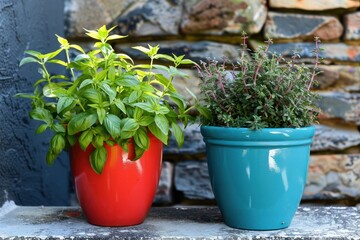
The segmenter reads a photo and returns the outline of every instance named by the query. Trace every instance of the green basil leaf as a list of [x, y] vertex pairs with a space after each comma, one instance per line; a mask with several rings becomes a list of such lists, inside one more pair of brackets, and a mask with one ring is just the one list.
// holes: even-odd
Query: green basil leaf
[[160, 74], [155, 74], [155, 78], [159, 83], [165, 87], [168, 87], [168, 89], [174, 92], [176, 92], [176, 89], [175, 88], [168, 78], [167, 79], [164, 75]]
[[169, 123], [167, 119], [164, 115], [158, 114], [154, 117], [155, 123], [162, 132], [163, 134], [168, 135], [169, 129]]
[[146, 150], [136, 145], [135, 146], [135, 158], [131, 160], [133, 160], [133, 161], [137, 160], [141, 158], [145, 151]]
[[140, 98], [142, 94], [142, 91], [140, 90], [136, 90], [132, 92], [129, 97], [129, 103], [133, 103], [134, 102]]
[[139, 128], [139, 124], [134, 119], [130, 118], [125, 118], [127, 119], [123, 119], [122, 122], [123, 126], [121, 130], [124, 131], [131, 131], [129, 132], [135, 131]]
[[68, 125], [68, 133], [69, 135], [73, 135], [77, 133], [85, 130], [89, 128], [96, 123], [97, 119], [97, 114], [95, 113], [84, 112], [79, 114], [78, 114], [71, 119]]
[[93, 80], [91, 79], [86, 79], [82, 81], [79, 87], [80, 89], [88, 85], [93, 83]]
[[65, 47], [69, 45], [69, 41], [68, 43], [67, 39], [60, 37], [62, 36], [56, 35], [58, 41], [61, 45]]
[[47, 62], [52, 63], [53, 63], [64, 66], [65, 67], [67, 67], [68, 64], [65, 62], [61, 60], [56, 59], [52, 59]]
[[65, 125], [59, 124], [54, 124], [51, 126], [51, 130], [52, 130], [57, 133], [65, 133], [66, 131], [66, 130], [64, 126]]
[[26, 57], [22, 59], [19, 64], [19, 67], [23, 66], [25, 64], [33, 62], [40, 64], [40, 62], [36, 59], [32, 57]]
[[160, 107], [156, 112], [157, 114], [161, 114], [164, 115], [168, 113], [169, 113], [170, 110], [166, 107], [164, 106], [160, 106]]
[[136, 76], [130, 75], [122, 75], [120, 78], [115, 81], [115, 83], [119, 86], [129, 87], [133, 87], [139, 85], [140, 83]]
[[107, 75], [108, 69], [105, 69], [97, 73], [94, 79], [95, 82], [99, 82], [105, 79]]
[[145, 150], [147, 150], [149, 148], [150, 142], [149, 138], [145, 129], [144, 128], [140, 128], [134, 135], [134, 140], [136, 144], [136, 145]]
[[51, 151], [55, 154], [57, 155], [61, 153], [61, 151], [65, 148], [66, 144], [64, 136], [62, 134], [56, 133], [51, 139], [50, 143]]
[[197, 65], [195, 62], [189, 59], [182, 59], [180, 62], [180, 64], [192, 64]]
[[47, 82], [47, 80], [43, 78], [41, 79], [39, 79], [39, 80], [35, 82], [33, 86], [35, 87], [41, 83], [43, 82]]
[[115, 80], [116, 74], [116, 70], [114, 66], [110, 66], [109, 68], [108, 75], [109, 80], [113, 82]]
[[101, 85], [101, 89], [107, 94], [109, 98], [109, 102], [112, 103], [114, 100], [116, 96], [116, 91], [111, 88], [108, 84], [105, 83]]
[[134, 46], [136, 47], [132, 47], [132, 48], [140, 51], [146, 54], [149, 54], [150, 53], [150, 49], [148, 49], [142, 46]]
[[135, 131], [124, 131], [122, 130], [120, 134], [120, 138], [124, 140], [125, 139], [129, 139], [133, 137], [135, 133]]
[[162, 142], [165, 144], [167, 144], [168, 140], [168, 135], [164, 134], [158, 127], [155, 123], [153, 123], [148, 126], [148, 127], [151, 133]]
[[147, 102], [146, 103], [144, 102], [140, 102], [142, 103], [137, 103], [133, 104], [133, 105], [138, 107], [146, 111], [151, 113], [156, 111], [153, 108], [151, 103]]
[[93, 138], [93, 134], [92, 130], [89, 130], [85, 131], [80, 135], [79, 140], [79, 144], [81, 148], [85, 151], [90, 143], [91, 143]]
[[121, 122], [120, 118], [115, 115], [111, 114], [107, 114], [104, 120], [104, 125], [106, 129], [114, 139], [120, 136], [120, 122]]
[[172, 62], [175, 62], [175, 59], [172, 57], [168, 55], [162, 54], [157, 54], [153, 57], [156, 59], [166, 59]]
[[98, 33], [99, 32], [97, 32], [93, 30], [88, 30], [84, 29], [87, 31], [86, 34], [86, 35], [90, 36], [90, 37], [95, 39], [97, 40], [101, 40], [101, 38]]
[[76, 136], [74, 135], [67, 135], [67, 139], [70, 145], [70, 146], [74, 146], [76, 144], [77, 140]]
[[45, 97], [53, 98], [63, 96], [61, 95], [66, 95], [66, 89], [62, 88], [62, 87], [55, 83], [51, 83], [46, 85], [43, 87], [43, 93]]
[[75, 49], [84, 54], [85, 54], [85, 52], [81, 46], [74, 44], [70, 44], [69, 47]]
[[23, 93], [18, 93], [14, 95], [16, 96], [15, 97], [25, 98], [30, 99], [34, 99], [37, 97], [33, 94]]
[[184, 141], [184, 134], [182, 129], [174, 122], [172, 122], [171, 127], [172, 127], [172, 131], [174, 135], [175, 139], [177, 142], [179, 147], [181, 147], [183, 145]]
[[102, 101], [102, 97], [100, 92], [93, 88], [88, 88], [90, 89], [86, 89], [82, 94], [83, 97], [89, 100], [94, 103], [101, 103]]
[[107, 38], [108, 34], [108, 32], [105, 25], [102, 26], [102, 27], [98, 29], [98, 33], [101, 38], [103, 39]]
[[117, 108], [119, 108], [125, 115], [126, 113], [126, 108], [124, 104], [121, 99], [116, 99], [114, 102]]
[[43, 56], [40, 52], [32, 50], [28, 50], [24, 51], [25, 53], [34, 57], [38, 59], [42, 59], [43, 57]]
[[84, 62], [89, 60], [91, 59], [89, 55], [85, 54], [78, 54], [73, 61], [74, 62], [79, 62], [84, 61]]
[[178, 94], [173, 92], [173, 93], [170, 94], [170, 99], [177, 105], [181, 112], [183, 112], [185, 109], [186, 105], [185, 101], [182, 97], [182, 96]]
[[115, 142], [110, 140], [106, 140], [108, 141], [105, 141], [107, 145], [108, 144], [110, 146], [114, 146], [115, 144]]
[[148, 116], [143, 116], [137, 121], [140, 126], [147, 126], [154, 122], [154, 117]]
[[43, 133], [48, 127], [48, 125], [46, 124], [42, 124], [37, 128], [36, 133], [37, 134]]
[[[67, 77], [63, 75], [54, 75], [49, 78], [51, 79], [58, 79], [69, 80], [68, 77]], [[63, 84], [68, 85], [72, 85], [72, 83], [70, 82], [62, 82]], [[60, 84], [62, 83], [57, 83]]]
[[113, 35], [111, 35], [107, 37], [107, 41], [112, 40], [124, 38], [127, 36], [123, 36], [115, 34]]
[[29, 114], [32, 119], [37, 120], [43, 121], [49, 125], [51, 125], [53, 121], [53, 118], [49, 110], [42, 108], [36, 108], [31, 111], [30, 112]]
[[141, 108], [137, 107], [135, 107], [133, 117], [135, 120], [139, 120], [143, 114], [143, 110]]
[[57, 50], [43, 55], [43, 58], [47, 60], [47, 59], [51, 59], [58, 55], [63, 49], [62, 50], [61, 48]]
[[70, 108], [75, 105], [75, 100], [71, 97], [60, 97], [57, 104], [57, 113], [60, 114], [61, 112], [65, 112], [66, 111]]
[[104, 144], [104, 140], [105, 140], [104, 136], [100, 135], [95, 135], [95, 137], [93, 139], [92, 144], [95, 148], [99, 148], [103, 146]]
[[106, 148], [102, 146], [102, 147], [97, 148], [91, 153], [90, 157], [90, 161], [92, 169], [98, 174], [101, 174], [104, 168], [106, 161], [107, 156], [107, 152]]
[[98, 119], [101, 125], [102, 123], [103, 125], [103, 121], [106, 115], [106, 110], [102, 108], [97, 108], [96, 111], [97, 109], [97, 113]]
[[49, 165], [53, 165], [54, 162], [58, 155], [53, 153], [50, 148], [47, 152], [46, 157], [46, 163]]

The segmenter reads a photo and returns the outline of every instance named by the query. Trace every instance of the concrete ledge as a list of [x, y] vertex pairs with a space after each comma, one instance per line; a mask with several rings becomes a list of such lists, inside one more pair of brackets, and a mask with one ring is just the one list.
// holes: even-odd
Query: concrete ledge
[[230, 228], [223, 224], [221, 215], [217, 207], [177, 208], [173, 207], [153, 208], [143, 224], [131, 227], [111, 228], [93, 226], [87, 223], [79, 208], [61, 207], [19, 207], [7, 202], [0, 210], [0, 239], [360, 239], [360, 208], [352, 207], [300, 207], [289, 229], [274, 231], [247, 231]]

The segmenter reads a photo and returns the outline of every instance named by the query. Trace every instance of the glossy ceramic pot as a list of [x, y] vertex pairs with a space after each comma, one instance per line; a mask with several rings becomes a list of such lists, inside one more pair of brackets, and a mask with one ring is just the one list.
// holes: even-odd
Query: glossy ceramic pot
[[150, 147], [138, 161], [131, 161], [132, 155], [134, 148], [133, 144], [129, 144], [129, 153], [127, 153], [118, 145], [111, 146], [105, 145], [108, 152], [107, 158], [102, 174], [96, 174], [91, 167], [89, 160], [89, 156], [93, 149], [91, 145], [84, 152], [77, 143], [70, 151], [71, 169], [74, 180], [76, 191], [80, 205], [89, 223], [101, 226], [127, 226], [139, 224], [143, 222], [152, 204], [160, 178], [163, 146], [161, 142], [152, 135], [149, 135], [150, 141]]
[[209, 172], [212, 188], [217, 202], [226, 223], [230, 227], [253, 230], [274, 230], [288, 227], [298, 207], [305, 187], [310, 151], [310, 146], [315, 131], [315, 127], [296, 128], [271, 128], [255, 131], [244, 128], [233, 128], [206, 126], [202, 126], [201, 131], [205, 142]]

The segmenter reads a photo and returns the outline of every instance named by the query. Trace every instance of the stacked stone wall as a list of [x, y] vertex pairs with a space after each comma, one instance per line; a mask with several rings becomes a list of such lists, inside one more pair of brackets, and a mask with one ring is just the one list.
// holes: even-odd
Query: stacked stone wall
[[[235, 63], [240, 54], [238, 50], [242, 40], [241, 33], [245, 30], [250, 36], [250, 47], [255, 48], [268, 38], [272, 38], [274, 42], [270, 49], [289, 57], [293, 50], [298, 50], [305, 62], [311, 62], [314, 36], [321, 37], [323, 51], [321, 56], [325, 59], [320, 67], [323, 72], [318, 76], [319, 84], [313, 90], [319, 92], [323, 97], [318, 104], [322, 111], [313, 146], [307, 184], [303, 199], [310, 201], [323, 201], [355, 203], [360, 202], [360, 136], [359, 132], [360, 120], [360, 0], [200, 0], [126, 0], [122, 1], [110, 0], [66, 0], [65, 9], [67, 38], [88, 48], [92, 47], [85, 36], [83, 28], [95, 29], [105, 24], [109, 26], [117, 25], [116, 32], [130, 37], [113, 44], [115, 48], [128, 54], [139, 62], [143, 58], [129, 47], [134, 45], [159, 44], [163, 53], [185, 54], [189, 58], [199, 61], [214, 58], [221, 60], [225, 57]], [[204, 145], [197, 125], [186, 128], [186, 141], [183, 149], [177, 149], [173, 140], [165, 150], [163, 176], [156, 200], [157, 204], [173, 204], [181, 202], [213, 202], [213, 195], [209, 184]], [[190, 88], [196, 95], [199, 91], [197, 73], [192, 69], [183, 69], [192, 77], [175, 79], [175, 84], [181, 89]]]

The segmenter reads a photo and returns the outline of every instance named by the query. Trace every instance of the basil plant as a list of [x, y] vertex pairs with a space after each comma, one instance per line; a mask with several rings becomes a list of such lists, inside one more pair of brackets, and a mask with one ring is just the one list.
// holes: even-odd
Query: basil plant
[[[64, 150], [78, 142], [83, 151], [91, 144], [94, 148], [89, 160], [94, 171], [99, 174], [102, 172], [107, 156], [107, 151], [103, 144], [113, 145], [118, 143], [126, 152], [129, 141], [133, 142], [135, 149], [135, 160], [140, 158], [149, 146], [148, 131], [166, 145], [172, 134], [180, 147], [184, 141], [183, 131], [179, 124], [186, 126], [193, 118], [189, 113], [194, 106], [189, 106], [182, 95], [178, 93], [172, 82], [176, 76], [186, 76], [176, 68], [181, 64], [195, 64], [182, 56], [159, 54], [159, 46], [137, 46], [133, 48], [148, 56], [149, 60], [147, 64], [136, 64], [128, 55], [115, 52], [109, 41], [124, 38], [124, 36], [109, 34], [114, 28], [108, 29], [104, 25], [96, 31], [92, 30], [86, 30], [86, 34], [96, 41], [92, 50], [86, 52], [78, 45], [72, 44], [62, 37], [56, 36], [60, 46], [58, 50], [45, 54], [30, 50], [24, 52], [28, 55], [20, 61], [20, 66], [30, 63], [39, 65], [40, 79], [34, 83], [34, 92], [30, 94], [21, 93], [16, 96], [31, 99], [32, 103], [31, 118], [42, 123], [37, 129], [35, 133], [42, 133], [48, 129], [55, 133], [51, 139], [46, 157], [47, 164], [52, 164], [58, 155]], [[65, 69], [67, 74], [53, 74], [47, 69], [50, 64], [59, 65]], [[66, 61], [62, 60], [58, 55], [65, 52]], [[77, 53], [74, 58], [70, 58], [70, 50]], [[167, 62], [168, 64], [155, 64]]]

